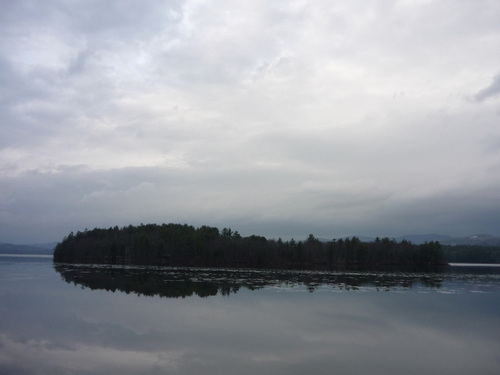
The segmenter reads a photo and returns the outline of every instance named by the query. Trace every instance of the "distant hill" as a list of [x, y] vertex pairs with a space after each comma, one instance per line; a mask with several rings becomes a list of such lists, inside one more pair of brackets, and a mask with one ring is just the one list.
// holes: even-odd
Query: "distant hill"
[[55, 245], [50, 244], [30, 245], [24, 245], [4, 243], [0, 243], [0, 254], [27, 254], [48, 255], [52, 255], [54, 251]]
[[[405, 240], [417, 245], [422, 244], [426, 242], [433, 242], [437, 241], [441, 243], [444, 241], [451, 239], [451, 236], [436, 234], [407, 234], [402, 236], [392, 237], [386, 237], [399, 242]], [[355, 237], [364, 242], [374, 242], [376, 239], [376, 237], [361, 235], [349, 235], [351, 236], [341, 237], [342, 238], [350, 238]], [[387, 236], [379, 236], [380, 240], [381, 239]], [[328, 240], [324, 240], [325, 242]]]
[[[358, 239], [363, 242], [369, 242], [367, 243], [373, 242], [375, 241], [375, 237], [360, 235], [349, 235], [347, 236], [339, 236], [331, 238], [329, 238], [321, 237], [317, 239], [322, 242], [329, 242], [333, 239], [337, 240], [342, 239], [346, 239], [346, 238], [350, 239], [354, 237]], [[303, 241], [307, 240], [308, 239], [303, 239]]]
[[411, 242], [415, 244], [422, 244], [426, 242], [437, 241], [441, 242], [439, 243], [445, 244], [443, 243], [451, 238], [450, 236], [437, 234], [431, 233], [433, 234], [408, 234], [394, 238], [398, 241], [406, 240]]
[[484, 246], [500, 246], [500, 237], [498, 237], [486, 234], [479, 234], [477, 235], [473, 235], [465, 237], [458, 237], [450, 238], [444, 241], [439, 241], [444, 245], [450, 245], [454, 246], [459, 245]]
[[[349, 235], [351, 236], [347, 236], [347, 238], [350, 238], [355, 237], [359, 239], [360, 241], [365, 242], [374, 242], [376, 238], [375, 237], [360, 235]], [[342, 237], [345, 238], [346, 238], [346, 237]], [[382, 238], [381, 236], [380, 238]]]
[[[480, 234], [463, 237], [454, 237], [447, 235], [431, 233], [429, 234], [408, 234], [396, 237], [389, 237], [399, 242], [406, 240], [414, 244], [423, 244], [426, 242], [432, 242], [437, 241], [444, 245], [456, 246], [460, 245], [481, 246], [500, 246], [500, 237], [486, 234]], [[375, 238], [361, 235], [354, 236], [365, 242], [371, 242], [375, 241]]]
[[57, 245], [58, 242], [53, 242], [49, 243], [38, 243], [30, 245], [38, 248], [48, 249], [53, 251]]

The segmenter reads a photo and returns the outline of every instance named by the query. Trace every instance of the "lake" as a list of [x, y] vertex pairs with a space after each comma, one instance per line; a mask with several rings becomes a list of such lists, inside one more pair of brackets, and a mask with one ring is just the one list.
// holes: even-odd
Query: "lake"
[[441, 273], [307, 272], [191, 269], [150, 267], [54, 266], [51, 258], [0, 256], [0, 374], [236, 374], [398, 374], [498, 374], [500, 367], [500, 267], [453, 266]]

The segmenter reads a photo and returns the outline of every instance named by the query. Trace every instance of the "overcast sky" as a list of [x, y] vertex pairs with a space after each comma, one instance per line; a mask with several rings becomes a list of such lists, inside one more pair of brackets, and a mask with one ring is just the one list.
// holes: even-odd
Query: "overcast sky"
[[310, 234], [330, 239], [353, 234], [376, 236], [435, 233], [461, 236], [480, 233], [500, 234], [500, 0], [472, 0], [228, 1], [18, 1], [0, 0], [0, 242], [28, 243], [58, 241], [71, 231], [143, 223], [182, 223], [229, 227], [244, 235], [257, 234], [272, 238], [299, 239]]

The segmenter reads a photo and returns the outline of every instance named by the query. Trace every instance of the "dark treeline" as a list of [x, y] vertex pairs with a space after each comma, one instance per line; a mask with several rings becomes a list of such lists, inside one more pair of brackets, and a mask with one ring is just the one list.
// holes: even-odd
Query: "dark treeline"
[[122, 228], [96, 229], [70, 234], [57, 245], [54, 252], [54, 263], [119, 264], [203, 267], [258, 268], [275, 269], [304, 269], [317, 270], [439, 266], [445, 264], [441, 245], [437, 242], [430, 242], [420, 245], [416, 245], [404, 240], [399, 243], [388, 238], [377, 239], [373, 242], [363, 242], [355, 237], [322, 242], [310, 234], [306, 241], [295, 241], [269, 240], [264, 237], [254, 235], [244, 238], [236, 231], [226, 228], [221, 231], [216, 227], [202, 226], [198, 228], [185, 224], [142, 225], [128, 226]]
[[443, 245], [443, 254], [446, 261], [450, 263], [488, 263], [492, 264], [495, 263], [500, 264], [500, 246], [489, 246], [467, 245]]

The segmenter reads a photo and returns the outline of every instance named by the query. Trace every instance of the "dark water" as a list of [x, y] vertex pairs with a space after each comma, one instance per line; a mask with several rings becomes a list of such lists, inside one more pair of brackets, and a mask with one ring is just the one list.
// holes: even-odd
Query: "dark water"
[[50, 258], [18, 258], [0, 257], [0, 374], [278, 374], [498, 374], [500, 367], [500, 267], [452, 267], [444, 273], [333, 273], [240, 271], [121, 267], [54, 266]]

